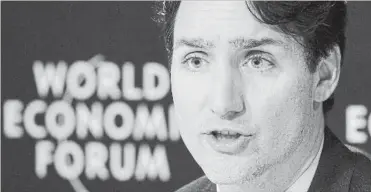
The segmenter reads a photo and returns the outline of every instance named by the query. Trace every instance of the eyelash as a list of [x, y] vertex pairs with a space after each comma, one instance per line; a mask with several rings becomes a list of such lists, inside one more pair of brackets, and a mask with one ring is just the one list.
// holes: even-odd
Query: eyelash
[[[262, 51], [252, 50], [253, 51], [249, 51], [244, 57], [244, 59], [242, 62], [239, 66], [242, 67], [246, 66], [251, 61], [255, 59], [261, 60], [267, 62], [269, 66], [275, 66], [273, 59], [270, 56], [270, 54]], [[193, 52], [186, 55], [184, 60], [181, 61], [181, 64], [188, 70], [194, 73], [199, 72], [199, 70], [191, 69], [189, 65], [187, 63], [192, 59], [197, 59], [202, 61], [200, 62], [206, 62], [206, 64], [210, 63], [204, 58], [205, 53], [203, 52]], [[268, 71], [272, 68], [271, 67], [268, 69], [261, 69], [253, 67], [249, 67], [259, 72], [263, 72]]]
[[181, 64], [188, 70], [194, 73], [199, 72], [196, 70], [189, 69], [191, 68], [186, 64], [192, 59], [198, 59], [207, 63], [208, 64], [209, 62], [203, 57], [205, 56], [199, 56], [201, 55], [205, 55], [205, 53], [203, 52], [194, 52], [190, 53], [186, 55], [184, 60], [181, 61]]
[[[254, 59], [256, 59], [264, 61], [269, 63], [269, 66], [275, 66], [273, 59], [270, 57], [268, 53], [260, 51], [250, 51], [245, 57], [243, 62], [241, 66], [249, 65], [248, 64], [248, 62]], [[262, 72], [267, 71], [265, 70], [259, 70]], [[260, 71], [258, 70], [260, 69], [258, 69], [256, 70]], [[271, 68], [267, 69], [268, 70]]]
[[183, 64], [190, 60], [190, 59], [195, 58], [204, 59], [203, 56], [198, 56], [201, 55], [205, 55], [205, 53], [201, 52], [194, 52], [190, 53], [183, 57], [186, 59], [182, 59], [184, 60], [180, 63], [184, 63]]

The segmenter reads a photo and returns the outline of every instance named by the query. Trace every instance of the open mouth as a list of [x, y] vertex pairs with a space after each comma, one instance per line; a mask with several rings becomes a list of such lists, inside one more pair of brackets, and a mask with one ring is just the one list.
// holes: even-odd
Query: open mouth
[[247, 135], [240, 132], [228, 130], [214, 130], [203, 134], [203, 141], [215, 151], [219, 153], [231, 155], [233, 154], [237, 154], [243, 151], [248, 147], [248, 143], [253, 139], [253, 135]]
[[217, 139], [236, 139], [243, 135], [241, 134], [236, 132], [230, 131], [212, 131], [209, 133]]

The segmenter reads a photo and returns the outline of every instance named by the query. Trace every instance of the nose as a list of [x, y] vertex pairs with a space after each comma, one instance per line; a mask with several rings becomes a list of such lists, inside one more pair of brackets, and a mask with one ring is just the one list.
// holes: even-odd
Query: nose
[[210, 106], [211, 112], [220, 117], [221, 119], [232, 120], [241, 115], [245, 112], [245, 106], [241, 84], [241, 80], [237, 70], [230, 67], [222, 67], [215, 71], [212, 85], [212, 89], [210, 92]]

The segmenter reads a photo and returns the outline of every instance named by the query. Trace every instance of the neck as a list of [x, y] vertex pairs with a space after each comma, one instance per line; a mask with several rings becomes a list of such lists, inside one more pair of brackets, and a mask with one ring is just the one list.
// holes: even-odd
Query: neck
[[324, 134], [324, 118], [322, 114], [318, 117], [321, 121], [313, 121], [320, 123], [309, 125], [312, 127], [308, 129], [304, 135], [303, 134], [303, 139], [300, 145], [296, 149], [294, 153], [288, 158], [284, 161], [277, 164], [271, 167], [270, 170], [255, 180], [248, 183], [249, 184], [235, 185], [218, 185], [218, 192], [245, 192], [252, 191], [261, 192], [265, 191], [278, 192], [283, 192], [287, 190], [307, 169], [311, 164], [315, 158], [319, 151], [323, 140]]

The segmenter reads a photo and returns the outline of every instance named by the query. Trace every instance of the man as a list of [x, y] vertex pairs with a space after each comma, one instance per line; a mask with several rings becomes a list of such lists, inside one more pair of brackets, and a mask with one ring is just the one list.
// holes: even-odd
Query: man
[[183, 2], [164, 2], [159, 15], [164, 26], [165, 41], [169, 56], [173, 99], [183, 141], [206, 175], [181, 188], [179, 192], [213, 191], [222, 192], [250, 192], [268, 191], [272, 192], [337, 191], [371, 191], [371, 162], [360, 154], [350, 152], [333, 134], [325, 124], [325, 116], [333, 104], [333, 93], [338, 83], [345, 39], [344, 34], [346, 11], [345, 2], [266, 2], [228, 1], [185, 1]]

